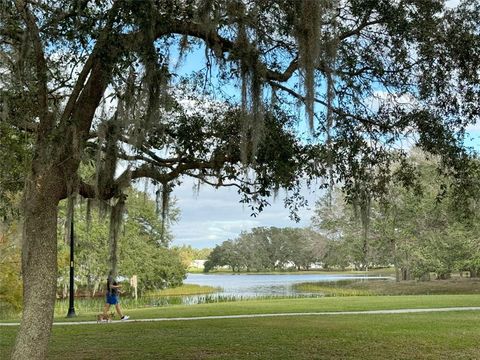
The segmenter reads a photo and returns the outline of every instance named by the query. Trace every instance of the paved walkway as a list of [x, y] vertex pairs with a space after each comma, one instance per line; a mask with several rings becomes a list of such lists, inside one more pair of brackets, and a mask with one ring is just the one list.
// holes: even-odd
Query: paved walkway
[[[151, 322], [172, 321], [190, 321], [201, 320], [224, 319], [236, 319], [251, 318], [274, 317], [303, 316], [319, 316], [342, 315], [367, 315], [390, 314], [401, 314], [418, 313], [441, 312], [464, 311], [480, 311], [480, 307], [449, 307], [447, 308], [401, 309], [385, 310], [354, 311], [322, 312], [283, 313], [263, 314], [224, 315], [218, 316], [187, 317], [165, 318], [137, 319], [131, 319], [123, 321], [119, 320], [110, 322], [110, 324], [127, 323]], [[52, 324], [58, 326], [67, 325], [87, 325], [100, 324], [96, 321], [79, 321], [75, 322], [55, 322]], [[0, 323], [0, 326], [16, 326], [21, 325], [18, 323]]]

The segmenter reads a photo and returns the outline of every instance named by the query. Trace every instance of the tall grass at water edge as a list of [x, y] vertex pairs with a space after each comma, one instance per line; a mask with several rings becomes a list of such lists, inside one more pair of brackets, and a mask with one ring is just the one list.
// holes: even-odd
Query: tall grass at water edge
[[[337, 287], [342, 285], [343, 280], [330, 283], [309, 282], [298, 284], [293, 285], [293, 288], [297, 291], [304, 293], [315, 294], [331, 297], [360, 296], [370, 296], [375, 294], [370, 291], [362, 289], [356, 289]], [[345, 280], [345, 282], [350, 282], [350, 280]]]
[[301, 293], [312, 293], [321, 294], [325, 296], [363, 296], [368, 295], [379, 296], [402, 295], [439, 295], [450, 294], [454, 295], [459, 294], [480, 294], [480, 279], [476, 278], [469, 278], [455, 277], [455, 278], [444, 280], [419, 281], [413, 280], [397, 282], [392, 279], [370, 279], [365, 281], [356, 279], [330, 282], [310, 282], [295, 284], [292, 288]]
[[[222, 294], [220, 289], [213, 288], [218, 292], [207, 294], [202, 294], [167, 296], [162, 294], [162, 292], [153, 292], [141, 297], [136, 300], [133, 298], [122, 296], [120, 298], [120, 302], [122, 309], [126, 311], [134, 309], [153, 307], [161, 307], [177, 305], [190, 305], [216, 303], [235, 302], [242, 301], [280, 299], [311, 298], [323, 297], [319, 294], [293, 294], [287, 295], [283, 294], [275, 295], [238, 295]], [[76, 314], [97, 313], [102, 312], [105, 304], [105, 300], [102, 296], [98, 298], [76, 298], [74, 304]], [[65, 317], [69, 308], [69, 299], [58, 299], [55, 304], [54, 315], [57, 317]], [[20, 319], [20, 314], [10, 311], [0, 311], [0, 320], [16, 319]], [[173, 293], [178, 293], [180, 290], [168, 289], [165, 293], [172, 294], [170, 290], [174, 290]], [[109, 311], [114, 311], [113, 306]]]
[[[200, 298], [207, 294], [222, 291], [222, 289], [208, 286], [203, 286], [192, 284], [184, 284], [175, 288], [170, 288], [146, 292], [146, 293], [136, 299], [126, 296], [120, 296], [120, 303], [122, 308], [126, 310], [145, 307], [186, 304], [185, 301], [191, 298]], [[102, 296], [98, 298], [84, 298], [76, 299], [75, 304], [76, 311], [80, 313], [93, 312], [102, 312], [105, 304], [105, 300]], [[55, 310], [55, 315], [61, 315], [67, 311], [69, 307], [69, 302], [67, 298], [61, 300], [57, 300]], [[193, 303], [191, 299], [189, 303]]]
[[[250, 296], [232, 295], [223, 295], [219, 293], [214, 294], [210, 294], [186, 296], [164, 296], [154, 297], [150, 296], [142, 297], [137, 300], [129, 298], [122, 298], [120, 302], [122, 309], [126, 310], [150, 307], [159, 307], [177, 305], [189, 305], [232, 302], [258, 300], [309, 298], [323, 297], [322, 295], [316, 294], [273, 295]], [[75, 300], [75, 309], [77, 313], [81, 313], [102, 312], [105, 303], [103, 299], [86, 299], [84, 298]], [[68, 298], [67, 300], [57, 300], [55, 308], [55, 316], [60, 316], [64, 315], [68, 312], [69, 306]]]
[[[302, 293], [294, 294], [258, 295], [222, 294], [223, 289], [212, 287], [186, 284], [176, 288], [166, 289], [155, 291], [151, 291], [136, 299], [126, 296], [120, 296], [120, 303], [123, 310], [127, 311], [133, 309], [152, 307], [160, 307], [176, 305], [189, 305], [232, 302], [255, 300], [289, 299], [304, 298], [315, 298], [329, 296], [348, 296], [371, 295], [370, 293], [347, 289], [338, 289], [327, 283], [327, 285], [319, 291], [319, 287], [318, 283], [303, 283], [293, 286]], [[103, 311], [105, 303], [105, 299], [101, 296], [96, 298], [76, 298], [74, 306], [76, 314], [95, 313], [99, 313]], [[56, 301], [54, 313], [56, 317], [62, 317], [67, 314], [69, 307], [69, 298], [65, 299], [59, 299]], [[19, 314], [4, 308], [0, 313], [0, 320], [20, 318]], [[110, 311], [114, 311], [113, 306]]]

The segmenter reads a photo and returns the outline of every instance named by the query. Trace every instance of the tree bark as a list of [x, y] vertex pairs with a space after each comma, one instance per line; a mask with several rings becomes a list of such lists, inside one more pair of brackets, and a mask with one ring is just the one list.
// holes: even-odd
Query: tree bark
[[408, 268], [402, 267], [401, 270], [402, 277], [401, 277], [403, 281], [411, 280], [411, 276], [410, 272]]
[[400, 274], [400, 269], [396, 263], [394, 264], [395, 274], [395, 278], [396, 282], [400, 282], [401, 279]]
[[48, 168], [27, 183], [25, 195], [25, 217], [22, 253], [23, 301], [23, 311], [21, 324], [16, 339], [16, 343], [12, 355], [12, 359], [19, 360], [46, 359], [53, 318], [56, 292], [57, 276], [57, 208], [59, 200], [58, 193], [59, 184]]

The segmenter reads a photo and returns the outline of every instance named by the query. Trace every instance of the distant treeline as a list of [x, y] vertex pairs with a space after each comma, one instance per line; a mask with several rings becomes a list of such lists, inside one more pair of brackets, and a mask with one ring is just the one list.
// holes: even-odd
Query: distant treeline
[[322, 260], [325, 252], [326, 240], [320, 234], [308, 229], [292, 228], [260, 227], [254, 229], [250, 232], [243, 232], [237, 239], [225, 241], [215, 247], [208, 257], [204, 270], [206, 272], [219, 267], [228, 266], [233, 271], [266, 271], [281, 270], [292, 268], [308, 270], [314, 264]]

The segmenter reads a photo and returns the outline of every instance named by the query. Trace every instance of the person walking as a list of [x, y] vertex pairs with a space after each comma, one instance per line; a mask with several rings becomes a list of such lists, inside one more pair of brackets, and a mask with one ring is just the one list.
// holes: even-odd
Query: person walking
[[111, 273], [110, 273], [107, 279], [107, 284], [106, 303], [104, 307], [103, 316], [107, 316], [109, 310], [111, 305], [114, 305], [117, 312], [121, 319], [122, 320], [128, 320], [129, 316], [123, 314], [119, 302], [119, 296], [121, 285], [120, 286]]

